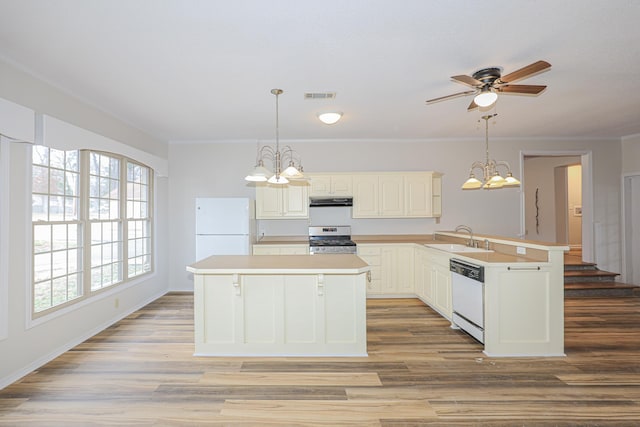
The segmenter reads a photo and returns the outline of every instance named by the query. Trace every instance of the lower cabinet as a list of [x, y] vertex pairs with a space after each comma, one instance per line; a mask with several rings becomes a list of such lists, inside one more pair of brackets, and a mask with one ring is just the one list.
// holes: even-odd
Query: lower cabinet
[[416, 249], [416, 295], [446, 318], [451, 320], [453, 312], [452, 307], [451, 277], [449, 266], [450, 255], [445, 252], [436, 249], [424, 248]]
[[238, 274], [196, 275], [194, 313], [196, 321], [195, 326], [196, 355], [324, 355], [344, 355], [361, 356], [366, 355], [366, 316], [365, 273], [351, 275], [325, 274], [276, 275], [262, 274], [248, 275]]
[[265, 244], [263, 245], [253, 245], [253, 255], [305, 255], [309, 253], [309, 248], [308, 244]]
[[411, 244], [359, 244], [357, 247], [358, 255], [371, 266], [370, 277], [367, 286], [367, 295], [372, 296], [378, 295], [391, 296], [411, 296], [415, 294], [414, 283], [414, 255], [415, 245]]

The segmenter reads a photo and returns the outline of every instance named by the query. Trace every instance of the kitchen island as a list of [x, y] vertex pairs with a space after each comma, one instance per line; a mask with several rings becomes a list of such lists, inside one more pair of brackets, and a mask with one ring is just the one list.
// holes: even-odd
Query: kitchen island
[[371, 267], [356, 255], [286, 255], [264, 256], [213, 256], [186, 267], [194, 275], [195, 356], [366, 356], [366, 276]]

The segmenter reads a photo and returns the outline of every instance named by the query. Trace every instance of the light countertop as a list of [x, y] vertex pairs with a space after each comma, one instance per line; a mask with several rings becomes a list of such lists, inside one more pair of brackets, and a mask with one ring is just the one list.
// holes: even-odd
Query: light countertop
[[188, 266], [187, 271], [197, 274], [360, 274], [370, 270], [370, 266], [356, 255], [348, 254], [328, 254], [326, 255], [262, 255], [254, 256], [234, 255], [212, 256]]

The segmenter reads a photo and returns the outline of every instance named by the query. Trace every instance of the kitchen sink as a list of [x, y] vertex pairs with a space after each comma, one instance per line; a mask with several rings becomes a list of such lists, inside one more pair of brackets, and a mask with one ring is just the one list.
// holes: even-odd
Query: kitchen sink
[[465, 252], [469, 253], [470, 252], [483, 253], [494, 252], [493, 250], [489, 250], [481, 248], [477, 248], [466, 246], [461, 244], [441, 243], [436, 243], [432, 244], [425, 244], [426, 247], [442, 250], [448, 252], [461, 253]]

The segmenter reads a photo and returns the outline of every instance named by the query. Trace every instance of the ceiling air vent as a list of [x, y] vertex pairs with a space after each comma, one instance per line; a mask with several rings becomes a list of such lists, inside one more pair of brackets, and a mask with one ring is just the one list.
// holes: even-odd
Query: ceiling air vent
[[337, 93], [333, 92], [306, 92], [308, 93], [304, 93], [304, 100], [321, 99], [334, 99]]

